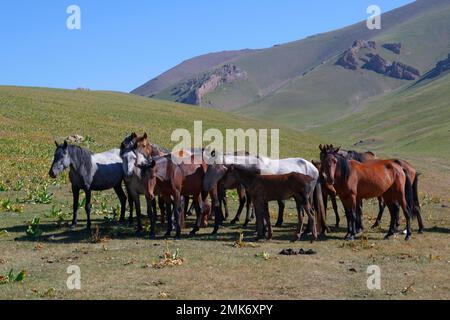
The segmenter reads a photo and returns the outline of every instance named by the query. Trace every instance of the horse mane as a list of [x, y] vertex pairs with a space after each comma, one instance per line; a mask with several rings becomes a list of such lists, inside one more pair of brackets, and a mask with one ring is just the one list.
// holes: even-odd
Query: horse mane
[[338, 163], [337, 161], [337, 165], [340, 169], [341, 173], [341, 175], [344, 181], [347, 181], [350, 175], [350, 167], [348, 159], [347, 160], [344, 156], [337, 154], [336, 156]]
[[362, 153], [357, 152], [353, 150], [349, 150], [348, 152], [347, 150], [347, 159], [352, 160], [354, 160], [362, 163], [364, 160]]
[[89, 150], [76, 145], [69, 145], [68, 147], [68, 151], [70, 156], [72, 165], [79, 173], [83, 173], [90, 174], [92, 170], [92, 157], [93, 153]]

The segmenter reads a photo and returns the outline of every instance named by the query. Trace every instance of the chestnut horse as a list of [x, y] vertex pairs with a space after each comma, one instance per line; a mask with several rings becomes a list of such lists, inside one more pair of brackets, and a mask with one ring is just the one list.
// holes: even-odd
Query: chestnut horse
[[[181, 236], [181, 229], [183, 224], [182, 215], [182, 195], [186, 198], [192, 196], [197, 216], [197, 220], [196, 225], [201, 225], [201, 218], [209, 213], [204, 212], [205, 207], [209, 209], [209, 206], [204, 205], [208, 194], [202, 192], [203, 177], [206, 171], [206, 164], [176, 164], [172, 159], [172, 153], [164, 156], [152, 158], [148, 158], [145, 162], [136, 163], [136, 166], [144, 170], [148, 176], [148, 193], [152, 199], [155, 194], [155, 188], [158, 188], [162, 197], [167, 201], [172, 198], [176, 237], [178, 240]], [[172, 213], [167, 213], [167, 220], [168, 223], [166, 236], [170, 236], [172, 229]], [[142, 152], [139, 148], [137, 151]]]
[[348, 229], [345, 239], [350, 240], [354, 240], [356, 233], [356, 217], [358, 204], [364, 199], [376, 198], [382, 197], [388, 208], [391, 214], [391, 221], [389, 231], [385, 238], [387, 239], [395, 233], [395, 226], [400, 205], [406, 219], [406, 240], [411, 239], [411, 222], [412, 212], [414, 208], [414, 200], [413, 189], [410, 176], [407, 170], [403, 169], [399, 160], [373, 160], [362, 163], [353, 160], [349, 160], [339, 154], [339, 148], [333, 149], [325, 156], [321, 166], [321, 174], [327, 184], [332, 185], [343, 203], [346, 213]]
[[[283, 200], [287, 200], [293, 197], [296, 201], [298, 217], [298, 223], [294, 240], [297, 241], [301, 237], [303, 230], [303, 213], [305, 211], [313, 225], [312, 229], [313, 239], [317, 240], [317, 232], [314, 214], [310, 201], [313, 196], [314, 189], [321, 186], [312, 177], [298, 173], [293, 173], [281, 175], [260, 175], [261, 171], [255, 166], [253, 169], [247, 166], [235, 165], [230, 165], [228, 170], [227, 177], [237, 180], [246, 187], [252, 198], [255, 208], [257, 220], [257, 235], [259, 240], [265, 237], [267, 231], [267, 239], [272, 239], [272, 230], [268, 205], [268, 201]], [[321, 199], [320, 195], [317, 199]]]
[[[372, 151], [362, 152], [357, 152], [352, 150], [348, 151], [340, 150], [339, 154], [340, 154], [349, 160], [353, 160], [358, 161], [362, 163], [368, 161], [377, 159], [376, 155]], [[336, 219], [336, 223], [335, 228], [338, 229], [339, 228], [340, 220], [336, 198], [335, 191], [326, 186], [322, 188], [324, 200], [325, 210], [327, 210], [328, 202], [328, 198], [330, 195], [333, 210], [335, 214]], [[333, 145], [324, 145], [326, 146], [319, 145], [320, 152], [320, 161], [323, 161], [326, 156], [328, 152], [334, 150]], [[361, 231], [363, 230], [362, 215], [362, 203], [359, 203], [358, 209], [361, 215], [357, 215], [357, 229]], [[382, 217], [385, 209], [385, 205], [382, 198], [378, 198], [379, 204], [379, 217]], [[314, 162], [313, 160], [313, 164], [320, 170], [320, 162]]]

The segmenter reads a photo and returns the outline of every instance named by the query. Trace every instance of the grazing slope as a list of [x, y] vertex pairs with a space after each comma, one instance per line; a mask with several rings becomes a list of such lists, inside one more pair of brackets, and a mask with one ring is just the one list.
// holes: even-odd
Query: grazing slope
[[[271, 128], [270, 124], [215, 110], [204, 110], [196, 107], [168, 102], [148, 99], [133, 95], [109, 92], [93, 92], [35, 88], [11, 87], [0, 87], [0, 177], [0, 181], [11, 180], [11, 185], [21, 176], [26, 175], [48, 180], [47, 175], [54, 149], [53, 140], [77, 134], [88, 137], [95, 142], [89, 145], [95, 151], [117, 148], [127, 132], [148, 132], [152, 141], [170, 148], [175, 144], [170, 141], [172, 130], [179, 128], [186, 128], [192, 132], [194, 120], [203, 120], [204, 130], [211, 127], [221, 130], [239, 128]], [[283, 156], [302, 155], [306, 158], [312, 158], [316, 153], [317, 140], [308, 134], [299, 133], [290, 129], [281, 129], [280, 134], [281, 152]], [[12, 166], [17, 170], [11, 170]]]

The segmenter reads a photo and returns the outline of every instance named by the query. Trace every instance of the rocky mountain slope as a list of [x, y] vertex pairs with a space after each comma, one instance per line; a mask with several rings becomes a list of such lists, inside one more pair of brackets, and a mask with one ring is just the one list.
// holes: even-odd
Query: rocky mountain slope
[[[435, 67], [437, 62], [447, 56], [450, 51], [450, 0], [420, 0], [382, 15], [382, 30], [368, 30], [365, 21], [334, 31], [312, 36], [302, 40], [259, 50], [248, 50], [202, 56], [180, 65], [132, 92], [149, 97], [216, 108], [277, 121], [299, 128], [305, 128], [329, 122], [354, 110], [370, 98], [395, 90], [418, 79]], [[221, 70], [235, 69], [240, 76], [228, 78], [220, 75]]]

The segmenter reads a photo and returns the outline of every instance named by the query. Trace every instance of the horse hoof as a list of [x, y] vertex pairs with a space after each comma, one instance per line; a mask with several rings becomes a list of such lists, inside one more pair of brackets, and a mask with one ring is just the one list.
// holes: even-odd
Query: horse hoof
[[405, 241], [407, 241], [411, 240], [411, 235], [408, 235], [405, 237]]
[[423, 229], [419, 229], [421, 230], [418, 230], [418, 234], [424, 234], [424, 230]]
[[348, 236], [344, 239], [347, 241], [354, 241], [355, 240], [355, 236], [353, 235], [349, 235], [351, 236]]
[[181, 235], [176, 235], [174, 239], [178, 241], [179, 240], [181, 240]]
[[87, 225], [86, 228], [88, 231], [91, 231], [91, 225]]
[[214, 229], [211, 234], [212, 235], [217, 235], [218, 231], [219, 230]]
[[278, 222], [275, 224], [275, 227], [279, 227], [277, 228], [282, 227], [283, 223], [281, 222], [282, 223]]
[[155, 240], [156, 239], [156, 235], [154, 233], [150, 233], [149, 238], [151, 240]]
[[69, 229], [71, 230], [75, 230], [77, 226], [78, 225], [73, 223], [69, 225]]
[[390, 240], [390, 239], [392, 235], [393, 234], [387, 234], [384, 238], [384, 240]]

